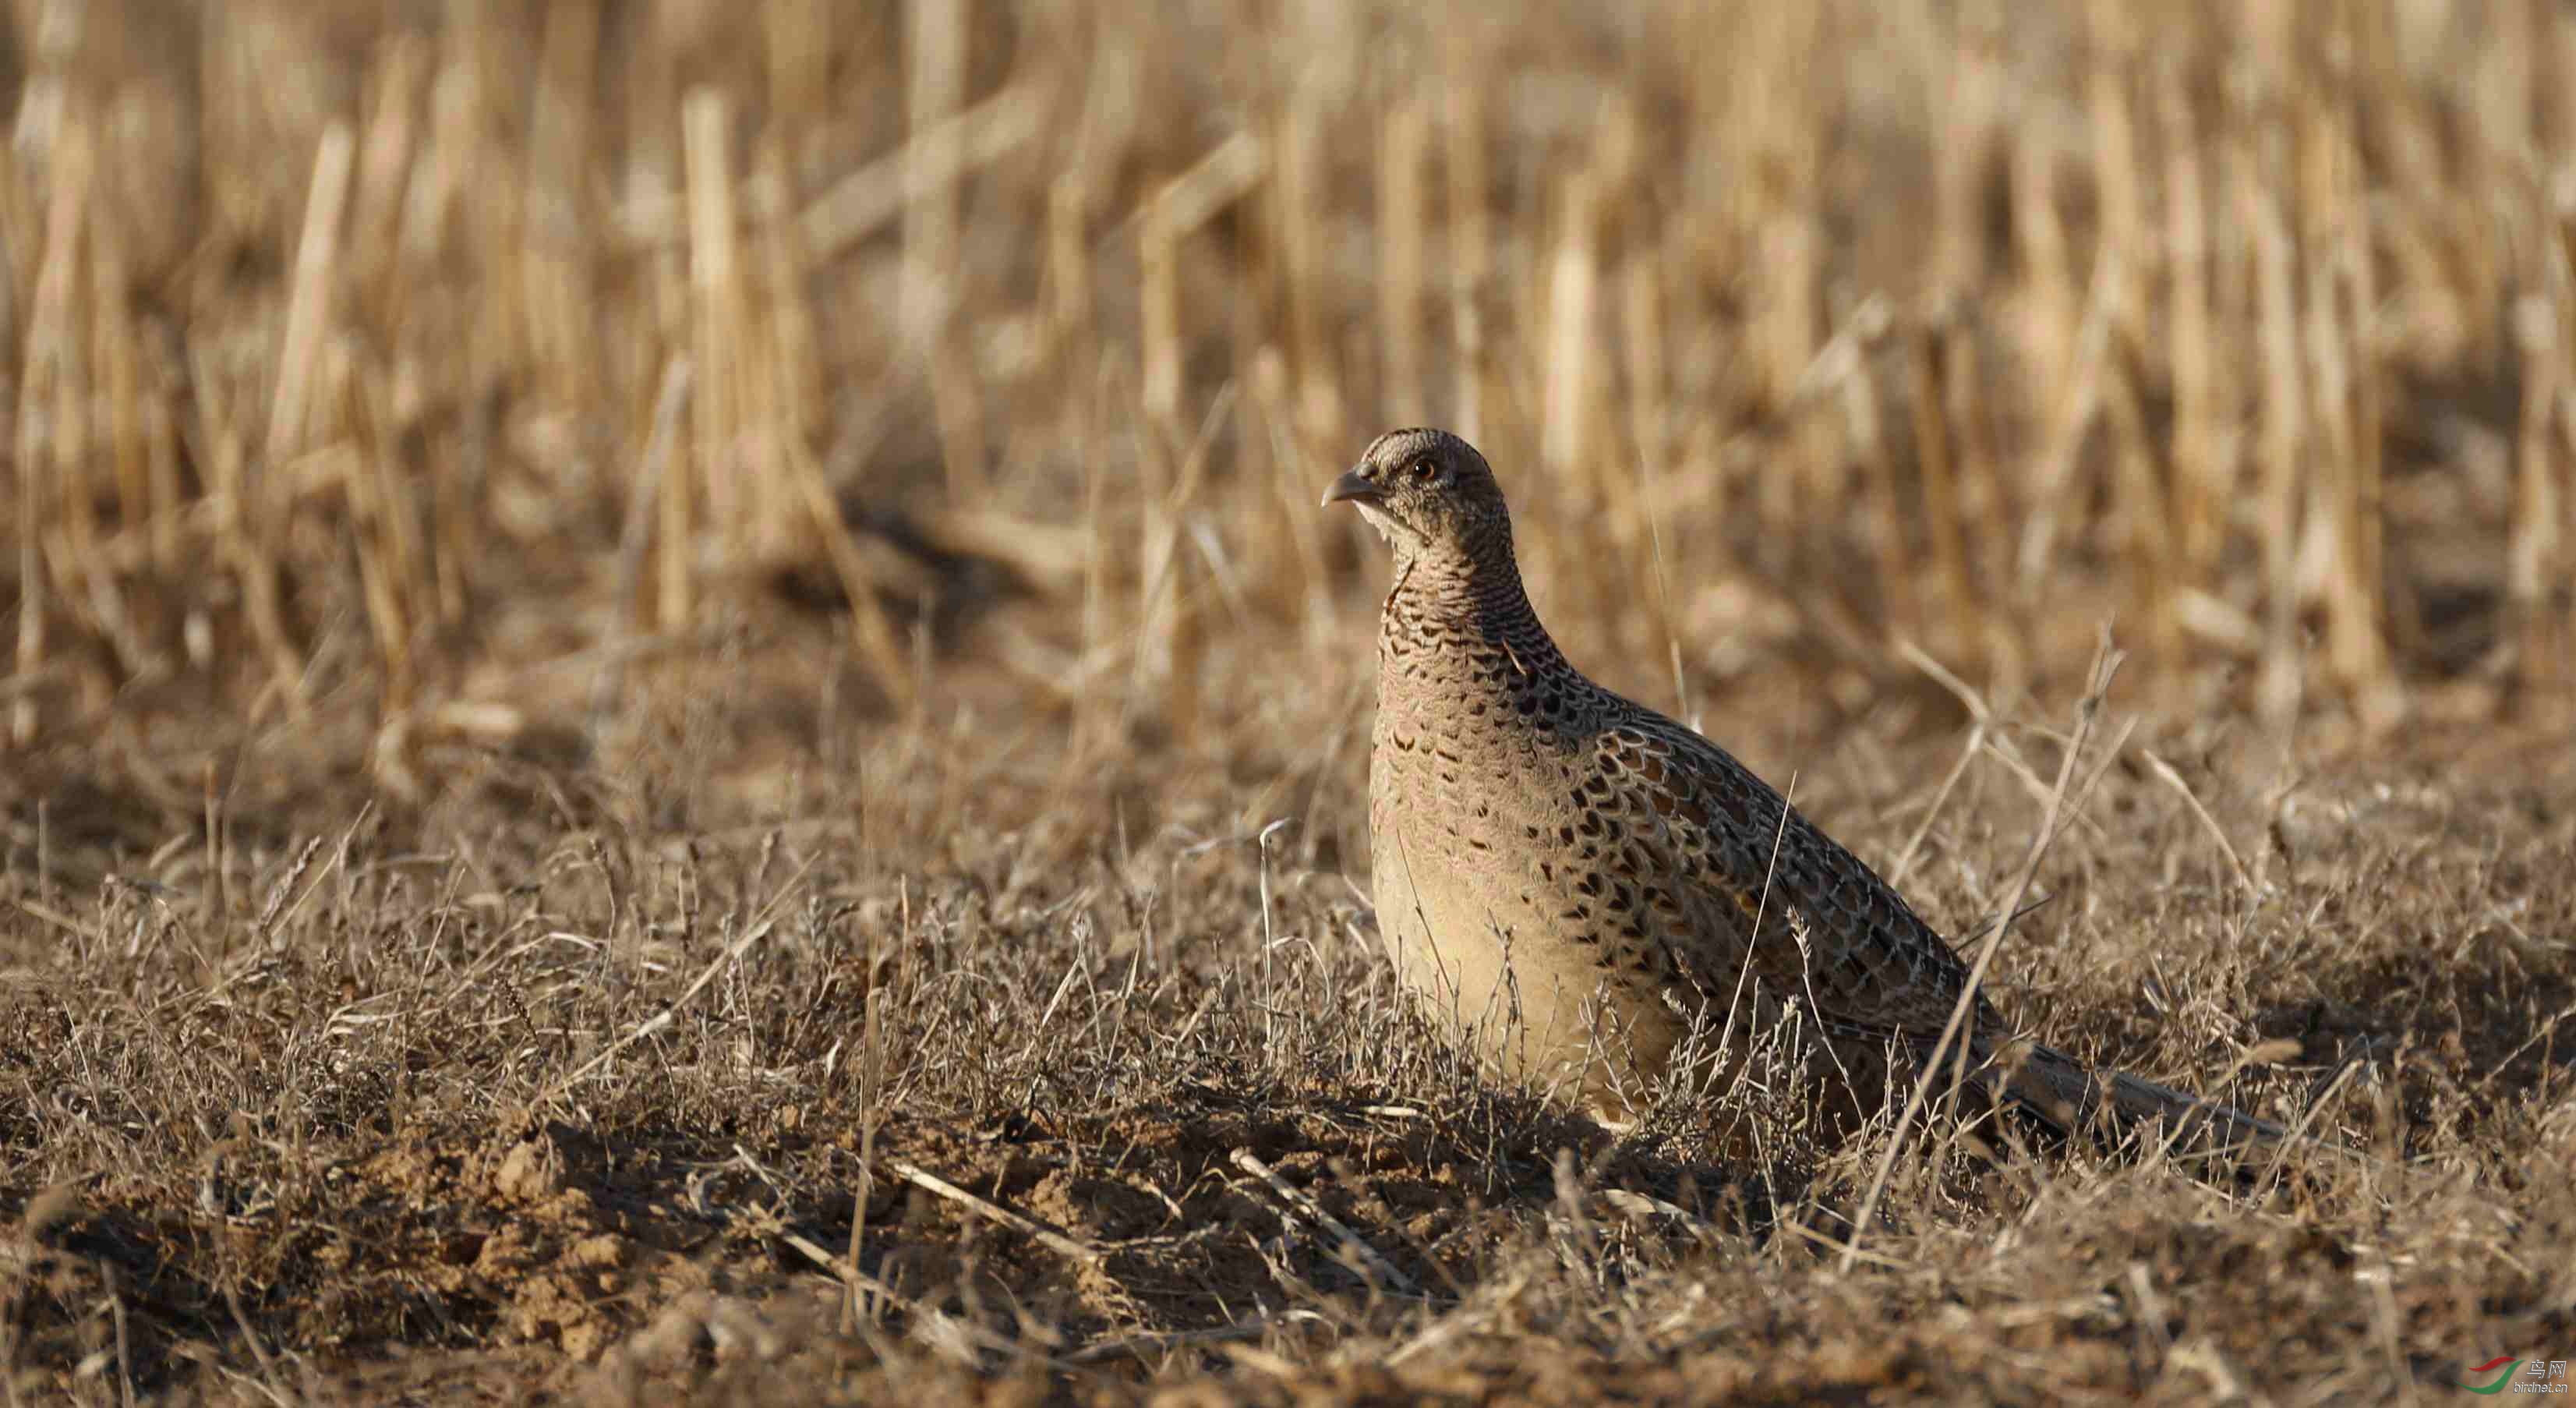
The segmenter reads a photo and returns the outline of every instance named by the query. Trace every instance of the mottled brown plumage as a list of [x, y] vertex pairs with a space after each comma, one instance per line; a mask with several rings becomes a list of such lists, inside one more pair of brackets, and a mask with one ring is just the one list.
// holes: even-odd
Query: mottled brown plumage
[[[1504, 1071], [1576, 1091], [1605, 1118], [1629, 1119], [1695, 1023], [1734, 1070], [1753, 1035], [1791, 1029], [1839, 1123], [1877, 1108], [1933, 1047], [1967, 983], [1968, 969], [1948, 943], [1858, 858], [1812, 825], [1732, 756], [1689, 728], [1594, 684], [1567, 661], [1534, 614], [1519, 578], [1506, 503], [1482, 455], [1442, 430], [1406, 429], [1381, 436], [1324, 499], [1354, 504], [1393, 546], [1394, 572], [1379, 631], [1380, 697], [1371, 753], [1370, 820], [1377, 919], [1398, 974], [1437, 1020]], [[1969, 1023], [1968, 1088], [2024, 1106], [2060, 1129], [2081, 1121], [2105, 1101], [2124, 1117], [2197, 1115], [2237, 1137], [2278, 1133], [2253, 1118], [2126, 1076], [2095, 1080], [2075, 1061], [2046, 1047], [2017, 1042], [1981, 994]]]

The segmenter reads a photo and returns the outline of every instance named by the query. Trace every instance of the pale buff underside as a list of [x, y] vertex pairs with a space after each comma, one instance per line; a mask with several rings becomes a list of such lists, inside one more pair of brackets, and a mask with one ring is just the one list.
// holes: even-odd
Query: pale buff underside
[[[1741, 1077], [1749, 1050], [1784, 1031], [1784, 1004], [1750, 984], [1730, 995], [1732, 1013], [1621, 967], [1603, 965], [1599, 948], [1568, 943], [1559, 913], [1571, 894], [1535, 873], [1532, 851], [1511, 832], [1516, 817], [1561, 815], [1553, 802], [1563, 774], [1537, 757], [1443, 782], [1435, 766], [1392, 750], [1383, 736], [1396, 714], [1383, 713], [1371, 773], [1373, 894], [1381, 936], [1397, 975], [1428, 1019], [1476, 1056], [1489, 1072], [1574, 1101], [1608, 1124], [1624, 1127], [1639, 1118], [1680, 1050], [1706, 1061], [1698, 1071], [1722, 1090]], [[1837, 1042], [1832, 1054], [1807, 1050], [1799, 1060], [1819, 1092], [1833, 1097], [1832, 1118], [1844, 1126], [1877, 1106], [1885, 1091], [1889, 1063], [1876, 1047]], [[1479, 800], [1492, 809], [1482, 823], [1473, 813]]]

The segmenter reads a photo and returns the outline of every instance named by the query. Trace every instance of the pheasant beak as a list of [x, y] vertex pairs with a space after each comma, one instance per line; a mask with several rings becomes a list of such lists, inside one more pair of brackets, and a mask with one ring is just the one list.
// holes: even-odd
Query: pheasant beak
[[1364, 468], [1355, 467], [1339, 476], [1328, 489], [1320, 505], [1327, 507], [1339, 502], [1354, 501], [1366, 504], [1373, 504], [1382, 501], [1381, 489], [1377, 482], [1370, 477]]

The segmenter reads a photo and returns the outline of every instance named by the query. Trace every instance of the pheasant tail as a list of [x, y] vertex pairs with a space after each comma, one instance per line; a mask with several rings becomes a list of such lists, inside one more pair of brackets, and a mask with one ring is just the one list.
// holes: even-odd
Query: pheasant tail
[[2034, 1045], [2005, 1083], [2007, 1097], [2038, 1112], [2052, 1124], [2064, 1129], [2083, 1128], [2095, 1112], [2103, 1110], [2123, 1133], [2160, 1120], [2178, 1149], [2214, 1146], [2235, 1148], [2277, 1144], [2289, 1138], [2285, 1128], [2226, 1105], [2117, 1071], [2096, 1075], [2072, 1057], [2043, 1045]]

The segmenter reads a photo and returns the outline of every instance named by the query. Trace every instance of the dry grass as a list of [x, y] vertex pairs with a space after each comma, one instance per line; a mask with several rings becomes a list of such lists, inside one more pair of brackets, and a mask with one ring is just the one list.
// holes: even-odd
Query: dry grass
[[[0, 159], [0, 333], [12, 412], [0, 558], [0, 1401], [1059, 1401], [2440, 1399], [2465, 1365], [2574, 1349], [2576, 792], [2565, 708], [2576, 629], [2575, 19], [2546, 3], [1964, 4], [1486, 8], [520, 3], [385, 8], [18, 1], [0, 65], [18, 119]], [[1849, 1236], [1886, 1134], [1820, 1148], [1772, 1100], [1683, 1098], [1624, 1139], [1465, 1070], [1395, 1002], [1361, 903], [1372, 554], [1314, 495], [1376, 429], [1429, 418], [1476, 438], [1513, 492], [1537, 600], [1578, 662], [1735, 746], [1957, 932], [2001, 907], [2062, 771], [2069, 815], [1989, 984], [2050, 1042], [2370, 1149], [2207, 1182], [2158, 1153], [1979, 1163], [1946, 1134], [1897, 1159], [1867, 1238]], [[2067, 767], [2063, 722], [2104, 618], [2135, 653], [2096, 750]], [[1747, 1120], [1770, 1157], [1713, 1163], [1713, 1122]]]

